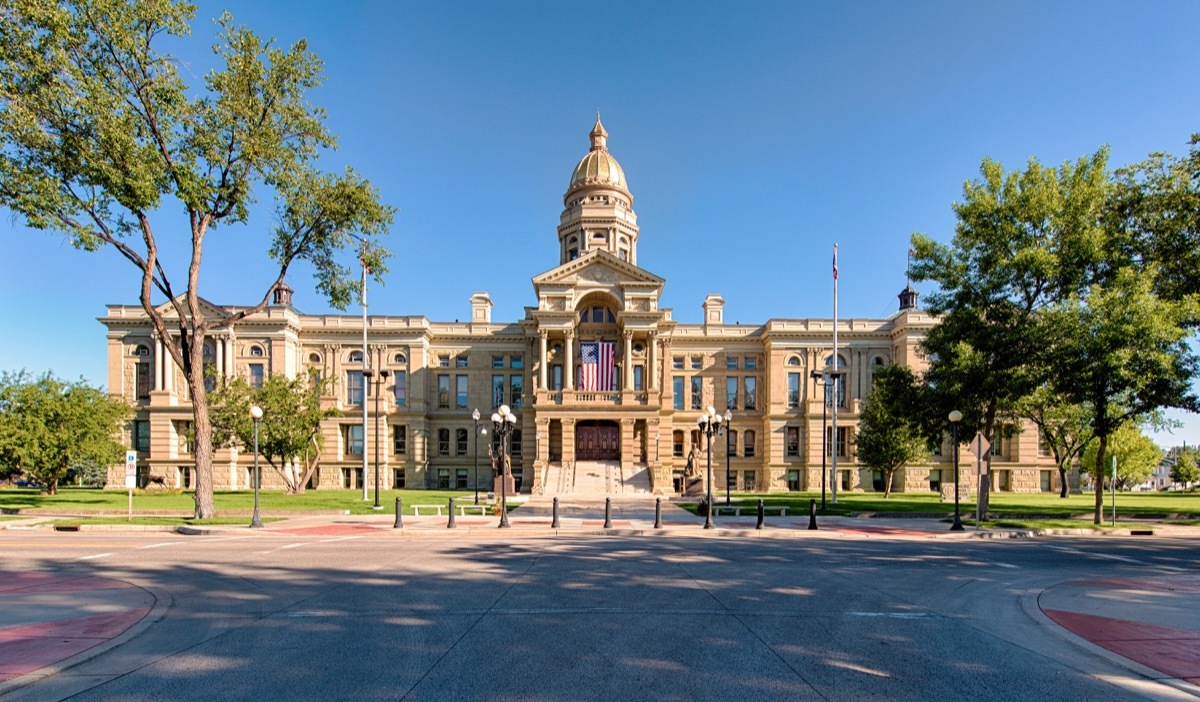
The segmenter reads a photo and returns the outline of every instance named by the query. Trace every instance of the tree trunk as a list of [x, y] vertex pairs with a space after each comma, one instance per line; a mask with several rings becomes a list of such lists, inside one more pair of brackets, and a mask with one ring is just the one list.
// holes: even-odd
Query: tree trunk
[[889, 472], [885, 472], [884, 475], [885, 488], [884, 495], [885, 499], [889, 498], [892, 485], [892, 481], [893, 473]]
[[1060, 465], [1058, 469], [1060, 477], [1060, 497], [1065, 499], [1069, 497], [1068, 474], [1066, 467]]
[[1100, 434], [1095, 467], [1094, 465], [1092, 473], [1094, 486], [1095, 502], [1094, 524], [1099, 526], [1102, 522], [1103, 500], [1104, 495], [1103, 480], [1103, 467], [1107, 443], [1107, 434]]
[[187, 379], [192, 398], [194, 430], [195, 488], [194, 494], [195, 508], [194, 516], [198, 519], [208, 519], [216, 516], [213, 492], [213, 462], [212, 430], [209, 415], [209, 408], [203, 374], [202, 342], [195, 347], [199, 350], [192, 355], [199, 358], [199, 362], [192, 362], [192, 372]]

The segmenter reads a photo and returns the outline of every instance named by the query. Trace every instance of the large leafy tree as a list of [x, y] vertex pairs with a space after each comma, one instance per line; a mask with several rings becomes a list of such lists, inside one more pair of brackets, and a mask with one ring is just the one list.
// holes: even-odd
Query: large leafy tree
[[1039, 440], [1047, 446], [1055, 461], [1060, 479], [1060, 497], [1067, 498], [1069, 494], [1068, 471], [1092, 441], [1091, 411], [1087, 406], [1069, 403], [1051, 389], [1048, 385], [1044, 385], [1018, 402], [1016, 412], [1018, 416], [1031, 422], [1039, 433]]
[[891, 365], [877, 370], [872, 381], [872, 392], [862, 409], [855, 441], [855, 452], [858, 462], [880, 471], [883, 475], [885, 498], [889, 497], [894, 473], [901, 467], [926, 460], [929, 454], [929, 439], [922, 425], [924, 413], [920, 387], [912, 370], [905, 366]]
[[1197, 462], [1197, 452], [1195, 448], [1185, 446], [1173, 449], [1174, 461], [1171, 472], [1171, 478], [1173, 482], [1188, 485], [1200, 480], [1200, 466]]
[[56, 378], [49, 373], [36, 378], [22, 370], [18, 373], [0, 372], [0, 471], [28, 474], [46, 487], [51, 495], [57, 491], [58, 484], [72, 467], [83, 464], [111, 465], [121, 460], [126, 447], [117, 439], [132, 410], [127, 403], [81, 381], [69, 382]]
[[[1124, 427], [1167, 407], [1200, 410], [1200, 403], [1191, 386], [1200, 362], [1190, 344], [1189, 322], [1200, 317], [1200, 301], [1189, 295], [1171, 301], [1154, 294], [1154, 267], [1140, 270], [1126, 266], [1115, 270], [1103, 285], [1097, 284], [1075, 294], [1045, 313], [1046, 324], [1057, 332], [1048, 350], [1046, 380], [1067, 401], [1089, 407], [1089, 421], [1095, 443], [1084, 460], [1084, 469], [1101, 476], [1108, 461], [1110, 440]], [[1094, 522], [1101, 523], [1103, 499], [1102, 482], [1097, 481]]]
[[1104, 469], [1100, 476], [1100, 480], [1095, 480], [1097, 463], [1098, 443], [1090, 446], [1084, 453], [1081, 463], [1081, 471], [1091, 476], [1095, 485], [1100, 486], [1107, 482], [1111, 485], [1112, 466], [1113, 456], [1117, 461], [1117, 483], [1112, 489], [1123, 489], [1144, 482], [1150, 478], [1163, 456], [1162, 450], [1134, 423], [1125, 423], [1108, 438]]
[[214, 446], [254, 446], [254, 424], [250, 414], [251, 405], [258, 405], [263, 411], [259, 429], [259, 453], [285, 483], [287, 494], [300, 494], [319, 464], [322, 446], [321, 421], [340, 413], [335, 408], [322, 408], [320, 399], [323, 386], [329, 383], [301, 376], [291, 380], [276, 373], [266, 378], [261, 387], [255, 387], [239, 376], [223, 381], [210, 395]]
[[[207, 335], [261, 311], [294, 262], [306, 260], [316, 276], [318, 289], [338, 308], [350, 302], [357, 284], [349, 269], [335, 260], [339, 250], [363, 241], [360, 256], [382, 283], [384, 251], [377, 242], [394, 216], [368, 181], [350, 169], [334, 174], [318, 169], [318, 154], [335, 146], [322, 110], [308, 102], [307, 93], [321, 83], [321, 63], [302, 40], [282, 49], [223, 15], [214, 51], [221, 66], [207, 74], [200, 90], [186, 85], [172, 56], [159, 48], [165, 38], [186, 36], [196, 8], [178, 0], [11, 0], [0, 9], [0, 201], [32, 228], [66, 233], [77, 249], [111, 249], [131, 265], [139, 280], [140, 301], [164, 347], [186, 377], [194, 411], [197, 517], [213, 516], [211, 427], [203, 373], [203, 342]], [[258, 302], [219, 319], [205, 315], [200, 296], [201, 263], [207, 239], [219, 229], [230, 237], [249, 219], [256, 195], [274, 195], [277, 210], [269, 253], [275, 264]], [[175, 266], [162, 252], [181, 246], [185, 259]]]
[[[1043, 348], [1039, 313], [1059, 300], [1065, 290], [1075, 289], [1103, 239], [1098, 228], [1108, 183], [1106, 150], [1053, 169], [1031, 159], [1025, 170], [1006, 172], [999, 163], [984, 159], [978, 179], [965, 183], [963, 200], [953, 205], [958, 220], [953, 240], [945, 245], [919, 233], [912, 236], [914, 280], [934, 282], [938, 287], [925, 297], [927, 310], [943, 317], [924, 340], [923, 349], [930, 362], [925, 379], [935, 396], [936, 417], [956, 408], [964, 414], [961, 430], [968, 436], [980, 430], [991, 443], [1013, 425], [1004, 418], [1014, 416], [1017, 403], [1039, 386], [1036, 362]], [[978, 496], [985, 519], [988, 506], [988, 486], [985, 480]]]

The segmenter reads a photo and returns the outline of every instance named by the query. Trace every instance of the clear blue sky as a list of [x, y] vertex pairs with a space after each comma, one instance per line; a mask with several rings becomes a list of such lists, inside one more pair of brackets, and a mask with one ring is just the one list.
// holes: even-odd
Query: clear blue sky
[[[1191, 133], [1200, 131], [1199, 2], [800, 3], [620, 2], [355, 2], [203, 0], [190, 38], [174, 48], [194, 85], [211, 64], [212, 19], [227, 8], [241, 22], [286, 44], [303, 37], [324, 60], [328, 80], [311, 98], [326, 109], [341, 147], [325, 161], [329, 170], [352, 164], [400, 211], [391, 233], [392, 247], [407, 254], [393, 261], [386, 287], [369, 291], [372, 314], [423, 314], [436, 321], [466, 320], [473, 291], [490, 293], [496, 320], [517, 320], [534, 300], [529, 279], [557, 264], [556, 226], [570, 172], [584, 152], [597, 108], [610, 132], [609, 148], [625, 169], [641, 228], [639, 264], [667, 281], [663, 302], [683, 323], [700, 322], [703, 297], [712, 291], [725, 296], [727, 321], [760, 323], [771, 318], [831, 315], [830, 251], [840, 243], [840, 316], [879, 317], [895, 311], [911, 231], [949, 240], [955, 221], [950, 207], [985, 155], [1016, 169], [1032, 156], [1054, 165], [1110, 145], [1112, 165], [1135, 162], [1154, 150], [1182, 154]], [[7, 215], [0, 223], [5, 254], [0, 281], [0, 368], [53, 372], [105, 384], [104, 303], [137, 303], [138, 282], [131, 266], [110, 251], [87, 255], [69, 248], [61, 235], [25, 231]], [[260, 297], [271, 275], [265, 251], [271, 216], [266, 209], [247, 227], [218, 230], [209, 243], [200, 293], [218, 304], [246, 304]], [[327, 312], [304, 269], [290, 275], [298, 309]], [[1159, 442], [1200, 441], [1200, 421], [1188, 416], [1188, 428]], [[168, 209], [157, 219], [160, 235], [184, 223]]]

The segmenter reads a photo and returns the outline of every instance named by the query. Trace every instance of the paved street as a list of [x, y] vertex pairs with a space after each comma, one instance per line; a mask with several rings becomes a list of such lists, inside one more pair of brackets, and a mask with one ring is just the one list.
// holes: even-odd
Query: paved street
[[[28, 611], [80, 601], [71, 617], [149, 611], [123, 634], [67, 662], [78, 663], [27, 685], [28, 676], [0, 683], [4, 700], [666, 700], [1086, 700], [1193, 699], [1200, 689], [1183, 681], [1191, 661], [1161, 663], [1177, 647], [1196, 648], [1200, 617], [1196, 612], [1199, 539], [1070, 537], [1009, 540], [944, 539], [814, 533], [792, 538], [534, 536], [509, 533], [408, 537], [390, 531], [348, 527], [336, 530], [191, 536], [154, 532], [0, 532], [0, 571], [60, 586], [83, 577], [97, 589], [105, 579], [130, 585], [109, 608], [51, 588], [17, 588]], [[1134, 610], [1159, 636], [1149, 648], [1121, 627]], [[1175, 665], [1168, 673], [1136, 660], [1150, 651], [1152, 664]]]

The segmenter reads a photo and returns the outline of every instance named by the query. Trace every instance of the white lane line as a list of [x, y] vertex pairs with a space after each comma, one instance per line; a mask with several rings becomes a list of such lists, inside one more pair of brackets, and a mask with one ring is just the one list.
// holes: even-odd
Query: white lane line
[[1004, 568], [1015, 569], [1019, 569], [1019, 566], [1012, 564], [1001, 562], [993, 562], [994, 565]]
[[363, 538], [363, 535], [356, 535], [350, 536], [327, 539], [318, 541], [318, 543], [331, 543], [336, 542]]
[[88, 560], [93, 559], [100, 558], [113, 555], [112, 551], [107, 553], [103, 553], [80, 557], [75, 560]]
[[1089, 553], [1088, 555], [1092, 557], [1118, 561], [1141, 565], [1151, 565], [1142, 561], [1129, 557], [1110, 554], [1096, 553]]
[[1085, 553], [1077, 549], [1067, 547], [1052, 545], [1047, 545], [1046, 548], [1062, 552], [1078, 554]]
[[134, 550], [138, 550], [158, 548], [175, 544], [176, 542], [164, 542], [162, 543], [152, 544], [138, 547]]

